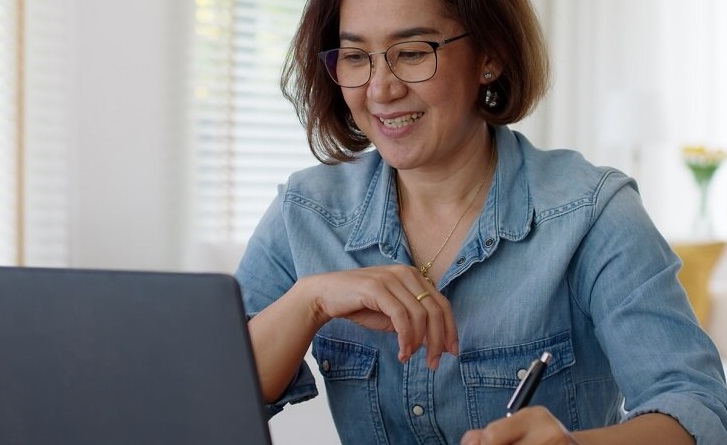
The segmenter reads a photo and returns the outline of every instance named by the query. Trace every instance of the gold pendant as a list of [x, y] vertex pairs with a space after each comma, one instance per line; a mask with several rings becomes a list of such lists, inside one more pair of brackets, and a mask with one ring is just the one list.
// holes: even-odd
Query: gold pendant
[[428, 276], [428, 273], [432, 266], [433, 266], [433, 262], [431, 261], [427, 263], [427, 264], [420, 266], [419, 271], [420, 269], [420, 273], [425, 279], [427, 281], [431, 284], [434, 285], [434, 283], [432, 279]]

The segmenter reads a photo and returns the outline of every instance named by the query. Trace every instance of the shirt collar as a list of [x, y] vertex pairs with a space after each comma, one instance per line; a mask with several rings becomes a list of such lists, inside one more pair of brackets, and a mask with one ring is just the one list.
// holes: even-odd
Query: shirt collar
[[526, 237], [529, 232], [533, 221], [534, 207], [528, 181], [527, 164], [524, 155], [524, 150], [531, 148], [531, 143], [520, 134], [512, 131], [504, 126], [496, 127], [496, 136], [498, 151], [498, 163], [491, 191], [493, 209], [487, 209], [485, 214], [491, 211], [496, 217], [498, 236], [512, 241], [519, 241]]
[[[505, 126], [495, 127], [498, 155], [498, 162], [485, 209], [477, 221], [477, 230], [471, 231], [467, 243], [475, 236], [481, 252], [486, 252], [496, 245], [499, 238], [515, 241], [521, 240], [529, 233], [534, 213], [526, 172], [527, 165], [523, 155], [523, 145], [531, 145], [521, 134], [512, 131]], [[378, 244], [382, 254], [398, 262], [404, 262], [407, 254], [403, 244], [403, 235], [399, 218], [395, 174], [395, 170], [383, 161], [377, 151], [370, 155], [379, 156], [380, 162], [372, 178], [359, 216], [345, 247], [347, 251], [358, 250]]]
[[400, 262], [405, 262], [400, 256], [406, 254], [403, 244], [403, 236], [399, 216], [396, 186], [395, 170], [383, 161], [377, 151], [370, 154], [379, 157], [379, 163], [372, 178], [362, 206], [362, 210], [345, 247], [346, 251], [360, 250], [378, 244], [382, 254]]

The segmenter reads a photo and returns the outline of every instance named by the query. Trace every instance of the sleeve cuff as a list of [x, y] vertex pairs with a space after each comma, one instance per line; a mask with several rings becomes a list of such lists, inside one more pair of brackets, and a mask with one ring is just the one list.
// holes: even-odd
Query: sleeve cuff
[[314, 377], [311, 372], [306, 362], [304, 361], [288, 387], [279, 400], [270, 404], [266, 404], [266, 409], [269, 419], [283, 410], [287, 404], [297, 404], [313, 398], [319, 394], [317, 388]]
[[703, 403], [684, 395], [672, 394], [666, 394], [652, 400], [645, 404], [637, 407], [626, 414], [625, 420], [630, 420], [640, 415], [651, 413], [658, 413], [667, 415], [678, 421], [696, 441], [697, 445], [727, 444], [727, 414], [723, 405], [714, 406], [710, 403]]

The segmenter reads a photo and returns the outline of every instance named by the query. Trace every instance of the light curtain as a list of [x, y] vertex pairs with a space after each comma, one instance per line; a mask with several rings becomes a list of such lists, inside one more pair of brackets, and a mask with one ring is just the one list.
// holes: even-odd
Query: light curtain
[[[692, 216], [696, 210], [697, 190], [680, 157], [680, 148], [686, 144], [702, 144], [727, 149], [727, 67], [727, 32], [723, 22], [727, 14], [727, 3], [720, 0], [700, 0], [692, 3], [675, 0], [534, 0], [542, 19], [549, 43], [553, 62], [554, 82], [548, 98], [536, 112], [519, 126], [539, 145], [549, 148], [575, 148], [595, 163], [619, 168], [638, 179], [644, 202], [658, 226], [667, 237], [681, 238], [690, 236]], [[715, 178], [710, 197], [717, 236], [727, 237], [727, 174], [720, 170]]]

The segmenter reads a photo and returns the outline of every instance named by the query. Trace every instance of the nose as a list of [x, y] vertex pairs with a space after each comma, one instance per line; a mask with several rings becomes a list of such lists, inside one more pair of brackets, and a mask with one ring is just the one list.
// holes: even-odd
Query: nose
[[399, 98], [406, 94], [406, 87], [404, 83], [395, 76], [386, 59], [385, 52], [379, 52], [370, 54], [372, 67], [371, 78], [366, 86], [367, 90], [367, 97], [376, 102], [383, 103], [391, 101]]

